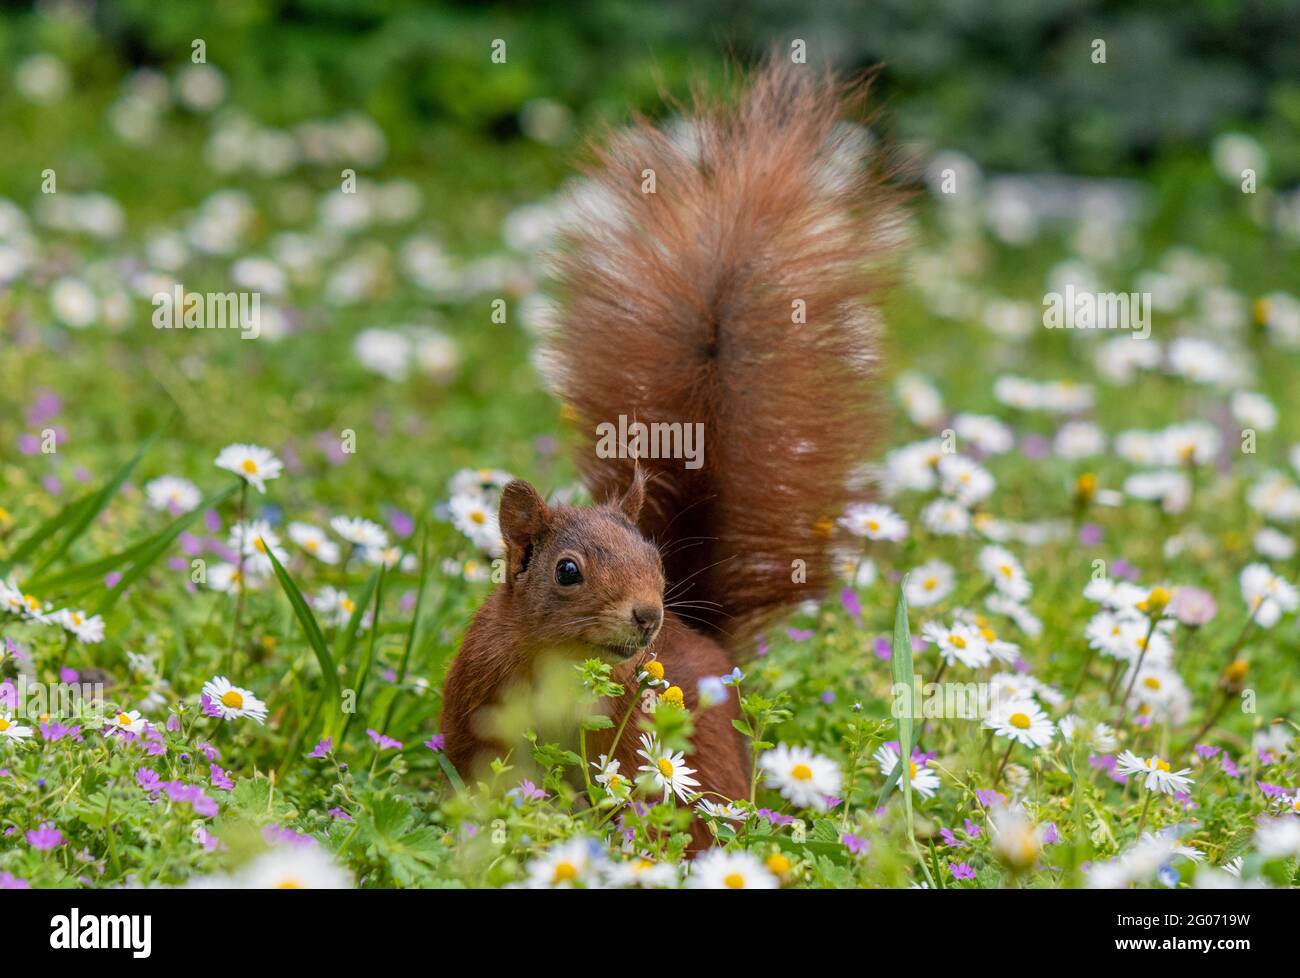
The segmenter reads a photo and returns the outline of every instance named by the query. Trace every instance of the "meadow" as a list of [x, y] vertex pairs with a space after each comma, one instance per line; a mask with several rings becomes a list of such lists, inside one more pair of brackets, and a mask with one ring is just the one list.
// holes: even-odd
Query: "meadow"
[[[563, 105], [542, 95], [527, 101], [518, 138], [485, 142], [447, 131], [425, 142], [353, 108], [275, 120], [242, 104], [219, 63], [194, 63], [187, 48], [168, 65], [108, 75], [39, 49], [8, 62], [1, 104], [8, 155], [0, 218], [0, 886], [19, 887], [1169, 887], [1295, 886], [1300, 855], [1300, 639], [1296, 533], [1300, 515], [1300, 193], [1271, 185], [1261, 142], [1238, 131], [1125, 179], [999, 176], [942, 147], [914, 148], [909, 236], [884, 313], [885, 447], [872, 462], [878, 503], [842, 514], [853, 543], [833, 592], [798, 609], [707, 695], [739, 698], [756, 761], [749, 798], [697, 799], [680, 754], [690, 725], [670, 676], [648, 670], [639, 681], [660, 703], [646, 737], [646, 768], [617, 772], [574, 745], [522, 739], [485, 782], [465, 785], [440, 750], [440, 686], [468, 620], [494, 586], [497, 493], [512, 474], [564, 499], [583, 499], [567, 454], [576, 437], [532, 361], [537, 336], [553, 324], [544, 257], [567, 219], [582, 129]], [[1131, 292], [1148, 311], [1149, 336], [1119, 328], [1044, 328], [1044, 296]], [[258, 331], [188, 327], [158, 328], [159, 299], [183, 292], [259, 294]], [[579, 662], [547, 695], [594, 699], [608, 687], [608, 665]], [[691, 861], [683, 828], [695, 812], [712, 826], [717, 846]], [[105, 709], [67, 691], [100, 688]]]

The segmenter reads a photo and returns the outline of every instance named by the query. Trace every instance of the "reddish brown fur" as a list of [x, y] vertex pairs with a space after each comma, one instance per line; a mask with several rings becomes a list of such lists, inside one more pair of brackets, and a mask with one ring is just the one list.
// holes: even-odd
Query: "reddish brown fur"
[[[445, 685], [442, 724], [449, 759], [463, 774], [512, 748], [484, 728], [483, 719], [513, 683], [528, 684], [543, 655], [629, 654], [614, 673], [629, 688], [623, 703], [606, 706], [619, 719], [635, 696], [635, 668], [652, 651], [697, 716], [690, 760], [704, 791], [739, 799], [749, 792], [748, 750], [730, 722], [739, 716], [735, 699], [698, 712], [697, 681], [725, 673], [753, 631], [787, 606], [818, 594], [829, 581], [833, 521], [855, 496], [854, 474], [871, 447], [874, 325], [864, 302], [876, 293], [877, 260], [891, 239], [897, 200], [867, 166], [861, 136], [835, 125], [863, 94], [833, 87], [799, 66], [774, 64], [759, 74], [737, 105], [696, 103], [693, 153], [643, 122], [612, 140], [593, 175], [607, 209], [575, 229], [558, 264], [564, 288], [563, 326], [548, 339], [548, 354], [557, 391], [589, 436], [577, 460], [594, 498], [620, 500], [588, 509], [548, 507], [526, 483], [512, 483], [502, 496], [501, 521], [510, 571], [472, 623]], [[623, 416], [642, 422], [704, 423], [704, 466], [690, 471], [680, 459], [622, 460], [595, 456], [596, 426]], [[628, 623], [630, 608], [662, 605], [664, 625], [645, 649]], [[566, 554], [581, 562], [589, 577], [579, 591], [557, 585], [554, 568]], [[617, 748], [623, 774], [638, 768], [636, 727], [630, 724]], [[657, 193], [641, 193], [645, 169], [655, 170]], [[807, 323], [792, 324], [792, 302], [805, 302]], [[795, 560], [806, 564], [806, 584], [793, 581]], [[707, 844], [707, 833], [696, 824], [695, 846]]]

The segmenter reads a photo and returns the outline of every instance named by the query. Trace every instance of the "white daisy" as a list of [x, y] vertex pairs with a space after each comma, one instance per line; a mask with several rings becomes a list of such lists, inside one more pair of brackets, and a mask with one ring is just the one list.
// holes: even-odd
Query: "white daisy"
[[920, 517], [922, 524], [932, 533], [942, 536], [962, 536], [970, 529], [971, 517], [966, 507], [954, 499], [936, 498], [927, 504], [922, 511]]
[[1284, 614], [1295, 611], [1300, 602], [1300, 596], [1295, 587], [1284, 579], [1276, 575], [1263, 563], [1252, 563], [1243, 568], [1240, 575], [1240, 585], [1243, 597], [1253, 614], [1255, 623], [1264, 628], [1272, 628]]
[[1055, 726], [1038, 705], [1030, 699], [1012, 699], [996, 702], [984, 720], [984, 726], [994, 731], [996, 735], [1008, 738], [1033, 750], [1051, 743], [1055, 733]]
[[983, 548], [979, 553], [978, 562], [981, 569], [1000, 593], [1015, 601], [1026, 601], [1033, 591], [1021, 564], [1011, 552], [997, 545], [991, 545]]
[[256, 577], [248, 574], [246, 569], [242, 576], [237, 565], [225, 563], [218, 563], [207, 569], [207, 586], [213, 590], [224, 593], [233, 594], [241, 590], [251, 591], [261, 588], [261, 581]]
[[210, 700], [212, 705], [219, 711], [223, 719], [237, 719], [247, 716], [260, 724], [265, 721], [267, 714], [267, 706], [250, 691], [234, 686], [226, 677], [218, 676], [204, 684], [202, 691]]
[[713, 848], [698, 856], [691, 865], [688, 883], [689, 888], [712, 889], [777, 889], [780, 881], [754, 856], [747, 852]]
[[849, 505], [839, 522], [853, 534], [870, 540], [901, 541], [906, 537], [908, 528], [906, 522], [890, 507], [878, 504], [859, 504]]
[[108, 726], [115, 731], [124, 731], [134, 734], [138, 734], [142, 732], [147, 722], [138, 710], [119, 711], [109, 719]]
[[1263, 818], [1257, 824], [1255, 844], [1261, 856], [1266, 859], [1295, 858], [1300, 857], [1300, 818], [1285, 816], [1278, 818]]
[[959, 662], [971, 668], [980, 668], [989, 663], [991, 657], [987, 643], [980, 632], [974, 625], [956, 621], [950, 628], [941, 622], [926, 622], [922, 629], [922, 637], [926, 642], [936, 645], [939, 653], [949, 666]]
[[696, 805], [696, 810], [705, 817], [722, 820], [743, 822], [749, 817], [746, 809], [732, 802], [721, 803], [708, 799], [703, 799]]
[[1180, 791], [1184, 791], [1194, 783], [1193, 779], [1185, 776], [1191, 773], [1189, 768], [1173, 771], [1169, 762], [1155, 755], [1145, 758], [1140, 757], [1126, 749], [1117, 756], [1116, 772], [1125, 775], [1142, 775], [1144, 787], [1150, 790], [1172, 795]]
[[950, 594], [955, 584], [955, 577], [951, 566], [939, 560], [932, 560], [920, 565], [912, 570], [908, 579], [905, 594], [910, 607], [926, 607], [940, 602]]
[[590, 762], [592, 767], [596, 768], [597, 772], [594, 776], [595, 782], [614, 795], [624, 795], [631, 789], [631, 781], [619, 773], [620, 761], [610, 758], [605, 754], [601, 754], [597, 761]]
[[[939, 789], [941, 785], [938, 775], [923, 762], [909, 761], [909, 773], [912, 789], [926, 799], [932, 797]], [[879, 766], [881, 774], [887, 778], [892, 775], [899, 762], [899, 755], [895, 748], [885, 743], [874, 752], [873, 758]], [[901, 775], [896, 785], [897, 790], [904, 791], [904, 780]]]
[[791, 747], [781, 744], [759, 757], [759, 766], [765, 773], [767, 781], [785, 798], [798, 808], [824, 811], [829, 807], [828, 798], [837, 795], [841, 786], [841, 773], [838, 765], [828, 758], [815, 754], [806, 747]]
[[1117, 740], [1113, 728], [1104, 722], [1088, 723], [1076, 715], [1070, 714], [1061, 719], [1058, 726], [1063, 738], [1071, 742], [1075, 740], [1076, 734], [1086, 739], [1089, 749], [1099, 754], [1110, 754], [1117, 748]]
[[243, 555], [243, 566], [246, 574], [255, 576], [268, 577], [273, 574], [273, 566], [267, 553], [272, 553], [282, 565], [289, 561], [289, 555], [280, 544], [279, 538], [266, 520], [253, 520], [248, 522], [236, 523], [231, 527], [228, 542], [230, 548]]
[[16, 740], [25, 740], [33, 734], [32, 728], [15, 722], [13, 713], [0, 713], [0, 738], [6, 738]]
[[313, 557], [328, 565], [333, 565], [338, 562], [340, 554], [339, 546], [327, 537], [323, 530], [313, 525], [301, 522], [291, 522], [286, 529], [291, 540]]
[[100, 615], [87, 616], [85, 612], [80, 610], [64, 609], [55, 615], [55, 620], [68, 632], [74, 636], [80, 641], [89, 644], [96, 644], [103, 641], [105, 634], [105, 623]]
[[318, 845], [293, 845], [276, 847], [253, 860], [234, 877], [233, 887], [243, 889], [349, 889], [353, 887], [352, 876]]
[[322, 614], [327, 624], [337, 627], [347, 625], [356, 609], [356, 603], [349, 595], [342, 591], [326, 585], [313, 597], [311, 602], [313, 607]]
[[593, 839], [575, 838], [552, 846], [546, 853], [531, 862], [528, 867], [528, 878], [523, 886], [534, 889], [583, 887], [592, 888], [600, 886], [599, 875], [603, 859], [603, 850]]
[[448, 506], [453, 524], [457, 529], [471, 540], [478, 549], [494, 556], [499, 556], [505, 551], [501, 537], [497, 513], [484, 498], [476, 494], [462, 494], [451, 497]]
[[360, 548], [384, 548], [388, 546], [388, 536], [382, 527], [372, 521], [361, 518], [338, 516], [330, 520], [331, 529], [344, 540]]
[[663, 802], [674, 794], [683, 802], [689, 802], [701, 783], [689, 776], [696, 770], [685, 766], [683, 752], [674, 752], [664, 749], [657, 739], [644, 733], [641, 737], [642, 749], [636, 752], [649, 763], [639, 766], [638, 771], [650, 775], [656, 788], [663, 788]]
[[943, 491], [965, 506], [972, 506], [988, 497], [995, 487], [995, 480], [987, 470], [969, 458], [959, 455], [945, 455], [940, 460], [937, 467]]
[[677, 886], [679, 881], [678, 869], [674, 864], [667, 862], [655, 862], [649, 859], [639, 858], [614, 862], [606, 866], [605, 879], [608, 884], [615, 887], [660, 888], [672, 888]]
[[256, 445], [236, 443], [228, 446], [221, 451], [214, 464], [218, 467], [234, 473], [244, 479], [261, 493], [266, 491], [265, 482], [279, 477], [283, 469], [283, 463], [267, 449]]
[[153, 508], [159, 510], [166, 510], [176, 515], [191, 511], [197, 507], [201, 500], [201, 494], [195, 484], [186, 479], [169, 475], [157, 478], [146, 484], [145, 491], [148, 504]]

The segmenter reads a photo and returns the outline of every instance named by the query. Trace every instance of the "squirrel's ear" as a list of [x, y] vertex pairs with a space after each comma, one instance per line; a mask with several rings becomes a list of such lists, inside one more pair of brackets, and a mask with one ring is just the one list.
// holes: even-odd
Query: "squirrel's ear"
[[531, 555], [531, 546], [537, 535], [545, 529], [550, 521], [550, 512], [544, 500], [529, 483], [522, 480], [513, 480], [504, 487], [499, 505], [499, 522], [502, 536], [507, 546], [507, 555], [511, 578], [524, 570]]
[[633, 524], [637, 523], [645, 498], [646, 479], [643, 470], [638, 466], [634, 466], [632, 481], [628, 488], [619, 499], [617, 504], [619, 508]]

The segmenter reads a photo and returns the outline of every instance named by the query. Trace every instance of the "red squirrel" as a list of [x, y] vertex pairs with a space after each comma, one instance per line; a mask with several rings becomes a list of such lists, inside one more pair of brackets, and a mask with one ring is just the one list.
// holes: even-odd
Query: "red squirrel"
[[[741, 715], [734, 690], [723, 703], [699, 708], [698, 681], [728, 673], [762, 627], [792, 605], [824, 593], [830, 582], [836, 519], [862, 492], [861, 468], [874, 442], [876, 316], [870, 304], [880, 294], [883, 259], [898, 237], [899, 197], [872, 156], [864, 129], [844, 122], [860, 108], [866, 85], [839, 85], [802, 66], [772, 62], [757, 73], [737, 100], [698, 96], [687, 122], [666, 133], [643, 121], [611, 137], [591, 171], [597, 208], [569, 231], [555, 260], [561, 301], [557, 324], [544, 339], [548, 379], [584, 436], [575, 460], [597, 506], [550, 505], [525, 481], [510, 482], [500, 498], [500, 526], [506, 550], [505, 578], [474, 618], [445, 682], [441, 723], [447, 756], [464, 776], [524, 745], [487, 720], [512, 684], [529, 684], [540, 658], [554, 652], [575, 660], [604, 656], [628, 691], [621, 702], [605, 704], [616, 725], [636, 699], [636, 668], [654, 656], [695, 717], [688, 763], [707, 798], [749, 799], [751, 767], [747, 744], [731, 723]], [[698, 460], [658, 457], [659, 452], [598, 450], [597, 432], [633, 424], [702, 425], [703, 451]], [[614, 755], [628, 777], [641, 765], [635, 722], [621, 736]], [[591, 756], [608, 750], [612, 730], [589, 735]], [[708, 845], [708, 834], [696, 821], [693, 847]]]

